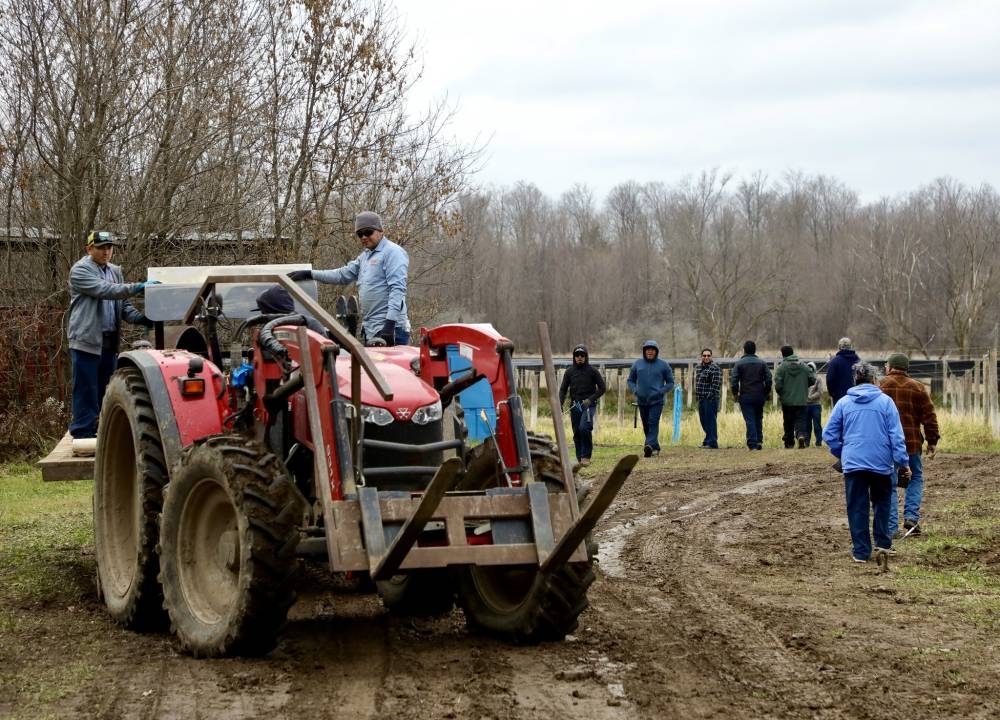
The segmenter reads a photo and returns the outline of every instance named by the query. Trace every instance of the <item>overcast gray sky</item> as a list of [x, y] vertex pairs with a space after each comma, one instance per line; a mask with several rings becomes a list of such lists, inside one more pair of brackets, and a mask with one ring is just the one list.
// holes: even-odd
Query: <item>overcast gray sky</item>
[[673, 182], [715, 166], [743, 178], [758, 170], [778, 180], [790, 169], [833, 176], [860, 193], [864, 200], [906, 192], [944, 174], [974, 186], [985, 181], [1000, 189], [1000, 1], [952, 0], [771, 0], [743, 1], [550, 0], [486, 2], [471, 0], [417, 0], [400, 4], [401, 20], [422, 49], [425, 73], [412, 99], [415, 107], [445, 96], [458, 107], [452, 131], [461, 142], [490, 141], [478, 183], [507, 185], [519, 180], [533, 182], [553, 198], [580, 181], [602, 196], [614, 185], [628, 180]]

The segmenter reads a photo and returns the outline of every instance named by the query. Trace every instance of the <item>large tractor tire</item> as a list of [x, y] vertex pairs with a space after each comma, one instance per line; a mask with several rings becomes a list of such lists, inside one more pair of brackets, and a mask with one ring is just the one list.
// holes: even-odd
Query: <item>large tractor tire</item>
[[[458, 574], [458, 599], [471, 628], [517, 644], [531, 644], [551, 640], [560, 640], [577, 628], [579, 616], [588, 605], [586, 594], [595, 577], [592, 567], [592, 554], [588, 552], [588, 562], [570, 563], [549, 573], [543, 573], [535, 566], [504, 567], [476, 566], [461, 569]], [[551, 443], [543, 438], [529, 436], [529, 444], [536, 481], [545, 482], [551, 491], [565, 491], [561, 471], [561, 463]]]
[[397, 575], [385, 581], [378, 581], [375, 586], [384, 605], [393, 615], [425, 617], [442, 615], [451, 611], [455, 604], [455, 585], [453, 576], [448, 570], [431, 569], [415, 571], [405, 575]]
[[122, 367], [110, 378], [103, 402], [95, 453], [95, 479], [93, 500], [96, 555], [99, 591], [113, 619], [131, 630], [148, 630], [166, 627], [162, 593], [158, 580], [159, 560], [156, 551], [159, 515], [162, 507], [163, 488], [168, 478], [160, 434], [147, 386], [141, 372], [133, 367]]
[[299, 538], [298, 527], [303, 509], [301, 498], [275, 456], [239, 434], [210, 437], [186, 449], [166, 491], [160, 531], [161, 555], [161, 581], [172, 628], [184, 650], [202, 658], [226, 655], [263, 655], [272, 650], [295, 597], [291, 581], [297, 565], [295, 550]]

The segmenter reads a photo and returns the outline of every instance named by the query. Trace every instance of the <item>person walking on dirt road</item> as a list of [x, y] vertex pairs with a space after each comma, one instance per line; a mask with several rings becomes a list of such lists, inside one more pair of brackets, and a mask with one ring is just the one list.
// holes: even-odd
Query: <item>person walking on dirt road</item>
[[838, 342], [838, 350], [836, 354], [826, 365], [826, 385], [834, 406], [842, 396], [843, 397], [854, 384], [852, 367], [861, 361], [853, 347], [851, 339], [843, 336]]
[[[822, 436], [833, 455], [838, 458], [844, 474], [846, 507], [852, 542], [852, 557], [856, 563], [868, 562], [872, 554], [872, 533], [876, 549], [892, 552], [892, 537], [888, 531], [893, 470], [897, 470], [901, 478], [909, 478], [909, 461], [898, 410], [891, 398], [880, 390], [876, 383], [876, 369], [870, 364], [858, 363], [853, 372], [856, 383], [834, 407]], [[873, 511], [873, 526], [869, 528], [869, 504]]]
[[695, 395], [698, 402], [699, 420], [705, 435], [701, 448], [718, 449], [718, 440], [717, 419], [721, 394], [722, 378], [721, 368], [714, 362], [712, 350], [704, 347], [701, 352], [701, 361], [695, 370]]
[[922, 458], [922, 450], [925, 439], [927, 444], [927, 458], [934, 458], [940, 434], [933, 402], [923, 383], [910, 377], [908, 373], [910, 359], [903, 353], [894, 353], [887, 359], [887, 373], [880, 383], [881, 390], [893, 400], [899, 413], [905, 439], [911, 474], [908, 481], [894, 478], [889, 521], [889, 535], [895, 537], [898, 531], [898, 499], [895, 485], [905, 488], [904, 501], [904, 531], [914, 535], [921, 533], [919, 524], [924, 485]]
[[660, 446], [658, 441], [659, 423], [665, 401], [665, 395], [671, 392], [674, 386], [674, 378], [669, 364], [659, 358], [659, 346], [654, 340], [647, 340], [642, 347], [642, 357], [634, 362], [631, 367], [627, 381], [628, 388], [635, 396], [645, 438], [643, 452], [645, 458], [660, 453]]
[[[806, 446], [810, 443], [813, 435], [815, 438], [815, 446], [819, 448], [822, 444], [822, 401], [825, 388], [822, 378], [815, 374], [815, 381], [809, 388], [806, 398], [806, 417], [805, 432]], [[816, 364], [810, 361], [806, 363], [810, 370], [816, 374]]]
[[783, 440], [785, 448], [793, 448], [797, 440], [799, 449], [807, 447], [806, 434], [806, 404], [809, 387], [815, 383], [815, 372], [801, 362], [790, 345], [781, 346], [782, 361], [776, 371], [774, 380], [776, 390], [782, 406], [783, 424]]
[[109, 231], [92, 231], [87, 235], [86, 255], [73, 265], [69, 274], [70, 299], [68, 333], [72, 370], [72, 418], [69, 431], [73, 438], [95, 438], [104, 393], [110, 378], [116, 367], [122, 320], [147, 327], [154, 325], [127, 298], [141, 294], [146, 286], [158, 281], [125, 283], [120, 266], [110, 263], [115, 247], [120, 244]]
[[606, 385], [599, 371], [589, 363], [589, 354], [586, 346], [581, 344], [573, 348], [573, 365], [564, 373], [559, 392], [560, 408], [564, 403], [568, 391], [571, 403], [570, 415], [577, 461], [584, 466], [590, 465], [593, 448], [592, 433], [597, 400], [606, 392]]
[[323, 283], [343, 285], [357, 283], [362, 319], [362, 339], [367, 343], [379, 340], [390, 346], [408, 344], [410, 339], [410, 325], [407, 313], [406, 299], [409, 261], [408, 255], [402, 247], [385, 237], [381, 217], [374, 212], [366, 211], [358, 214], [355, 221], [356, 234], [364, 249], [358, 257], [342, 267], [329, 270], [298, 270], [288, 274], [293, 281], [312, 280]]
[[734, 398], [739, 404], [746, 427], [746, 442], [749, 450], [762, 450], [763, 434], [763, 408], [772, 387], [772, 377], [769, 367], [756, 354], [756, 343], [748, 339], [743, 345], [744, 355], [734, 364], [730, 376], [730, 387]]

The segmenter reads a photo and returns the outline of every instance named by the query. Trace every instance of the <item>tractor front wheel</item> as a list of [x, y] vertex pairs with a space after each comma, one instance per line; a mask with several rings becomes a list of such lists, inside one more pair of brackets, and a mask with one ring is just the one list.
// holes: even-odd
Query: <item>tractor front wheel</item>
[[[471, 566], [458, 571], [458, 598], [470, 627], [518, 644], [532, 644], [549, 640], [560, 640], [577, 627], [579, 614], [588, 606], [586, 592], [596, 577], [591, 566], [593, 545], [587, 537], [588, 561], [583, 563], [571, 563], [548, 573], [541, 572], [537, 566], [511, 567]], [[551, 492], [565, 492], [560, 460], [554, 447], [546, 438], [528, 436], [534, 475], [537, 482], [544, 482]], [[482, 487], [485, 483], [473, 480], [473, 486]]]
[[302, 509], [300, 497], [275, 456], [242, 436], [216, 436], [194, 444], [185, 451], [178, 469], [167, 488], [160, 530], [161, 554], [161, 581], [172, 628], [185, 650], [201, 658], [233, 654], [262, 655], [273, 649], [294, 599], [292, 576], [296, 565], [295, 552]]

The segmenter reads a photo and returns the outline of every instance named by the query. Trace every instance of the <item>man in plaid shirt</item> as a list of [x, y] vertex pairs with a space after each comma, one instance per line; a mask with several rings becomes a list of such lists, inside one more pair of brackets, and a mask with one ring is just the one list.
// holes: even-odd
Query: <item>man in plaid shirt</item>
[[701, 352], [701, 361], [695, 371], [695, 393], [698, 403], [699, 420], [705, 433], [705, 438], [701, 446], [704, 449], [718, 449], [717, 415], [719, 410], [722, 377], [721, 368], [713, 360], [712, 349], [704, 348]]
[[[923, 383], [911, 378], [908, 373], [909, 361], [907, 356], [901, 353], [894, 353], [887, 359], [887, 373], [880, 383], [881, 390], [893, 399], [899, 413], [912, 475], [905, 487], [903, 530], [913, 535], [920, 534], [919, 520], [923, 493], [922, 451], [925, 438], [927, 443], [927, 457], [932, 458], [935, 454], [940, 435], [933, 403]], [[891, 505], [888, 531], [890, 536], [895, 536], [899, 526], [897, 489], [897, 479], [893, 475], [893, 501]]]

